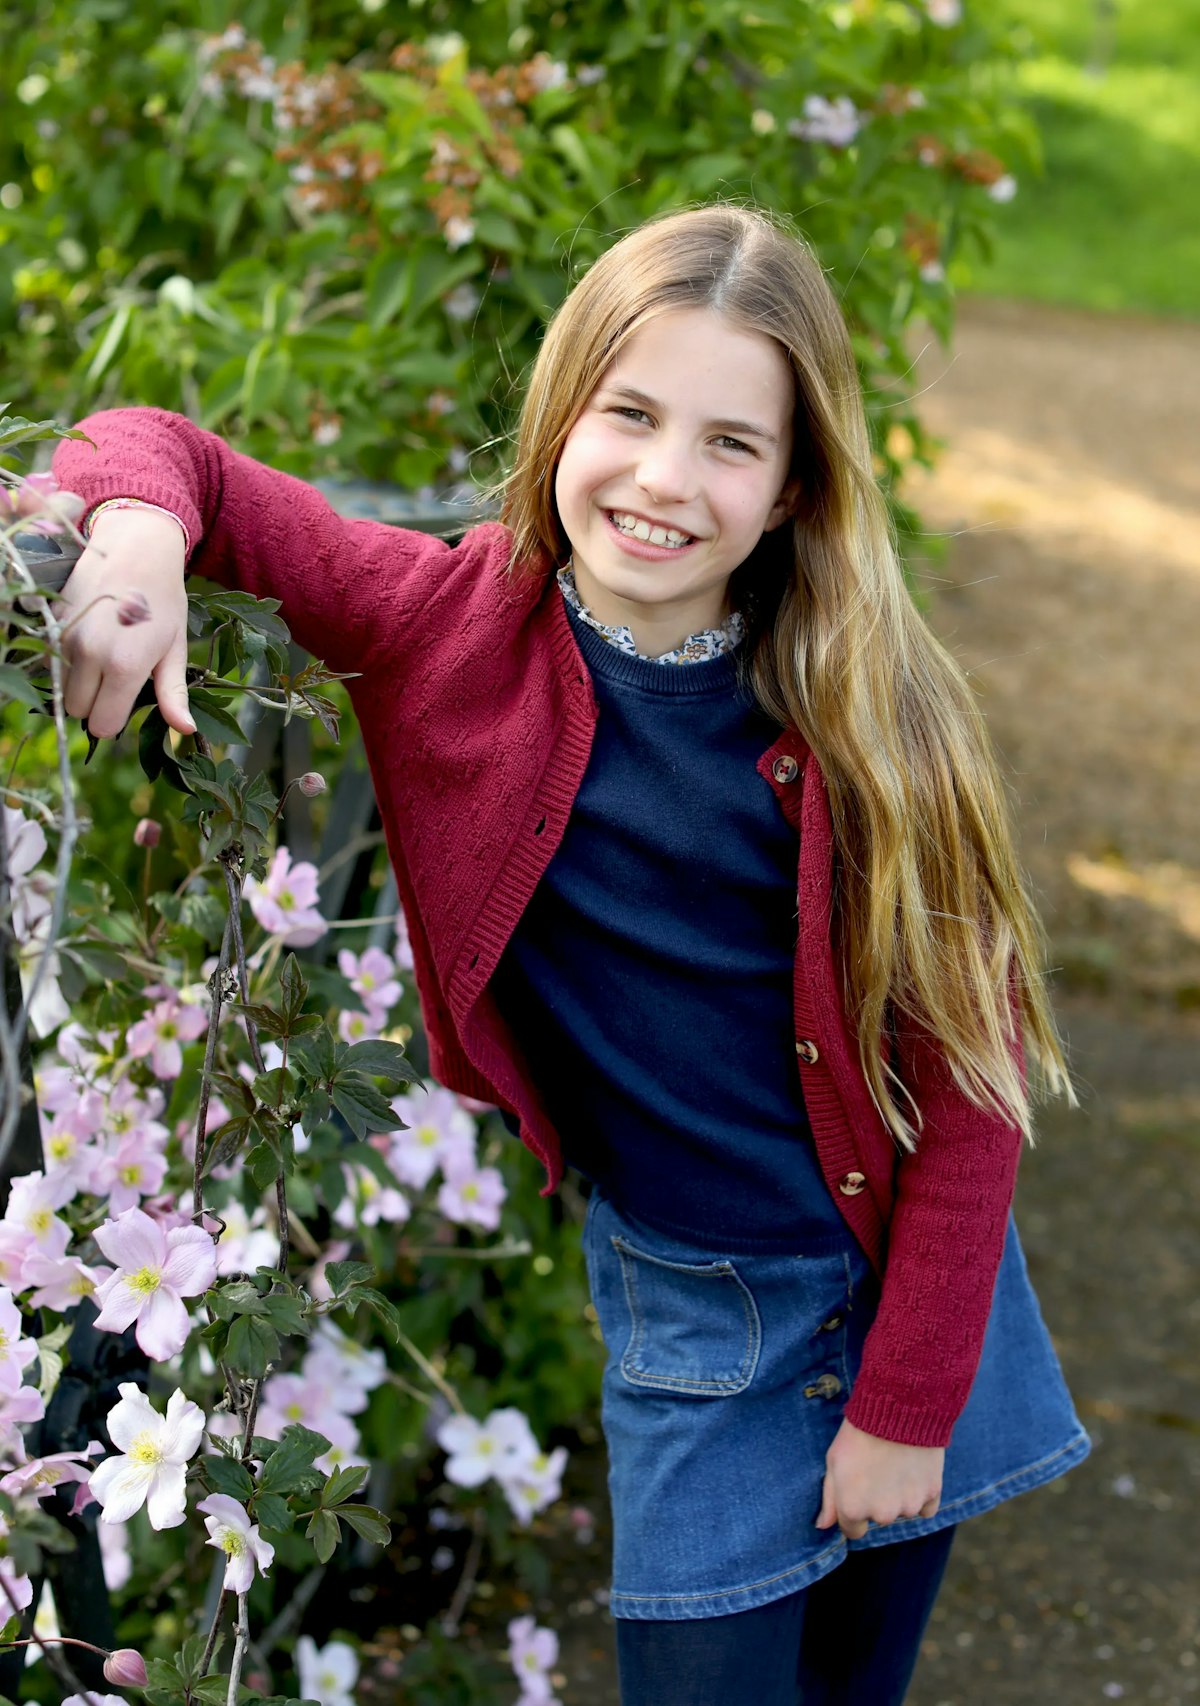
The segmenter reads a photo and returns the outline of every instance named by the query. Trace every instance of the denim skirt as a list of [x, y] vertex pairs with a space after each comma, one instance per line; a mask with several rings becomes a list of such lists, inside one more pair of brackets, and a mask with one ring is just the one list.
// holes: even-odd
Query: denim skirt
[[589, 1201], [583, 1243], [592, 1296], [608, 1355], [602, 1390], [602, 1422], [608, 1450], [614, 1539], [611, 1609], [617, 1618], [684, 1620], [745, 1611], [803, 1589], [842, 1562], [848, 1550], [883, 1545], [935, 1532], [1060, 1475], [1085, 1457], [1091, 1445], [1077, 1418], [1028, 1276], [1015, 1224], [1010, 1220], [979, 1369], [946, 1453], [942, 1498], [937, 1514], [869, 1528], [861, 1539], [848, 1542], [838, 1529], [817, 1530], [826, 1454], [838, 1430], [879, 1299], [879, 1281], [849, 1231], [842, 1251], [817, 1255], [727, 1253], [686, 1243], [625, 1216], [597, 1189]]

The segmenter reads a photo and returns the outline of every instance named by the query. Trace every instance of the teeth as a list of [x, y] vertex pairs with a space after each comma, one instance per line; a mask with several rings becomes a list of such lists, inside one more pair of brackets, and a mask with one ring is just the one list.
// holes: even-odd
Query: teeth
[[615, 526], [625, 534], [656, 545], [677, 548], [690, 542], [691, 536], [671, 529], [655, 526], [631, 514], [622, 514], [613, 512], [611, 518]]

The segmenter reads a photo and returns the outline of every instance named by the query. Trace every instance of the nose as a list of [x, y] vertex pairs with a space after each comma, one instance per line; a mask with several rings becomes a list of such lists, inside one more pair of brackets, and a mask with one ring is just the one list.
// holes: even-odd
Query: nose
[[688, 502], [696, 496], [696, 478], [694, 461], [688, 449], [681, 441], [662, 434], [643, 447], [635, 475], [636, 482], [650, 500], [661, 505]]

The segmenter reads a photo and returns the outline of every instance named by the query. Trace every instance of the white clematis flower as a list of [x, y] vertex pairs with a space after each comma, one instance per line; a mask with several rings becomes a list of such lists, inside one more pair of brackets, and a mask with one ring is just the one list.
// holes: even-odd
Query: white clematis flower
[[186, 1504], [185, 1479], [187, 1463], [199, 1447], [206, 1423], [202, 1410], [177, 1389], [171, 1394], [164, 1417], [154, 1410], [145, 1394], [132, 1381], [119, 1385], [121, 1399], [107, 1415], [107, 1431], [121, 1455], [108, 1458], [90, 1475], [89, 1487], [102, 1508], [102, 1522], [125, 1522], [145, 1503], [151, 1527], [160, 1530], [180, 1525], [184, 1520]]
[[261, 1539], [258, 1525], [252, 1523], [245, 1508], [229, 1495], [215, 1493], [200, 1501], [196, 1508], [204, 1514], [209, 1537], [208, 1544], [226, 1553], [227, 1561], [223, 1584], [225, 1588], [239, 1594], [248, 1592], [256, 1566], [265, 1574], [274, 1559], [274, 1547]]

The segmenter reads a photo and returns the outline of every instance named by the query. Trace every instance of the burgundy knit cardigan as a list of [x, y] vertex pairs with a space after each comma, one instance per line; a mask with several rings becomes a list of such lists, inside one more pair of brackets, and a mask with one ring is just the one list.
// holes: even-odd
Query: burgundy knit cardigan
[[[53, 460], [60, 486], [82, 495], [89, 510], [110, 496], [136, 496], [175, 512], [189, 529], [191, 573], [276, 600], [297, 642], [337, 672], [358, 672], [350, 685], [410, 932], [434, 1076], [455, 1091], [499, 1104], [519, 1117], [522, 1140], [545, 1166], [548, 1192], [562, 1177], [561, 1144], [487, 987], [504, 947], [559, 843], [588, 762], [597, 704], [552, 574], [509, 576], [511, 536], [499, 523], [477, 526], [455, 548], [420, 533], [339, 517], [311, 486], [231, 451], [219, 438], [164, 410], [136, 408], [101, 412], [80, 423], [94, 443], [63, 441]], [[845, 1415], [860, 1430], [923, 1447], [947, 1444], [978, 1367], [1022, 1144], [1018, 1129], [966, 1100], [929, 1034], [902, 1030], [896, 1038], [899, 1070], [925, 1121], [915, 1154], [901, 1154], [872, 1100], [841, 1001], [831, 945], [832, 829], [825, 782], [816, 759], [796, 731], [785, 731], [759, 761], [758, 770], [800, 838], [794, 988], [795, 1038], [805, 1100], [823, 1175], [848, 1226], [882, 1278], [882, 1297]]]

